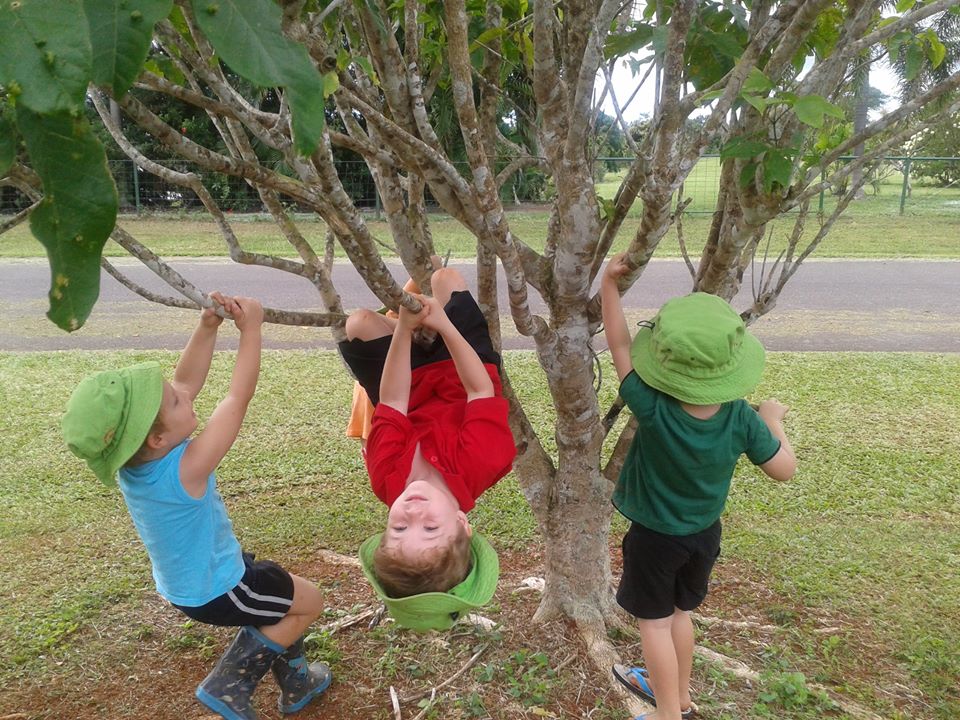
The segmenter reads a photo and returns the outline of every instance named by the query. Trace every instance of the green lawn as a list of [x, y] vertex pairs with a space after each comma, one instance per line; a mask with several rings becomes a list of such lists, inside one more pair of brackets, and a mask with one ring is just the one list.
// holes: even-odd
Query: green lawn
[[[880, 185], [879, 192], [853, 204], [832, 229], [815, 254], [819, 257], [885, 258], [890, 257], [929, 258], [960, 258], [960, 188], [942, 189], [916, 186], [905, 215], [899, 215], [899, 184]], [[226, 256], [226, 248], [214, 223], [203, 214], [122, 216], [118, 224], [161, 256]], [[709, 200], [715, 196], [715, 182], [706, 159], [691, 174], [684, 193], [697, 200], [691, 207], [700, 210], [684, 217], [684, 236], [692, 255], [698, 256], [710, 225]], [[291, 256], [296, 255], [271, 219], [255, 215], [233, 215], [232, 226], [243, 248], [252, 252]], [[430, 217], [435, 247], [442, 255], [449, 251], [453, 257], [474, 257], [476, 243], [458, 222], [439, 212]], [[543, 248], [548, 220], [548, 208], [538, 209], [507, 210], [511, 228], [517, 237], [538, 250]], [[42, 257], [44, 248], [31, 236], [27, 223], [23, 223], [0, 237], [0, 258]], [[314, 216], [300, 218], [299, 225], [304, 236], [320, 253], [324, 247], [326, 225]], [[793, 221], [788, 217], [771, 224], [771, 254], [775, 257], [792, 231]], [[615, 243], [614, 252], [625, 248], [637, 230], [638, 204], [624, 224]], [[371, 233], [384, 245], [383, 252], [389, 256], [392, 243], [388, 224], [370, 217], [368, 224]], [[671, 229], [658, 248], [658, 256], [677, 257], [680, 253], [675, 230]], [[609, 173], [597, 189], [598, 195], [610, 199], [615, 195], [621, 173]], [[819, 226], [814, 215], [808, 218], [803, 239], [811, 240]], [[104, 251], [107, 256], [124, 256], [126, 251], [109, 241]], [[829, 210], [835, 200], [827, 197], [825, 206]]]
[[[877, 658], [895, 664], [901, 674], [896, 681], [923, 693], [932, 719], [960, 718], [960, 496], [957, 491], [960, 474], [960, 355], [805, 353], [771, 355], [758, 397], [773, 394], [792, 407], [786, 426], [801, 463], [795, 480], [777, 485], [744, 465], [737, 474], [725, 522], [724, 559], [760, 568], [768, 586], [803, 608], [844, 616], [845, 633], [869, 631]], [[0, 434], [5, 442], [0, 467], [0, 574], [4, 579], [4, 601], [0, 606], [0, 685], [34, 674], [52, 672], [45, 658], [69, 657], [82, 665], [92, 634], [78, 631], [101, 625], [119, 612], [134, 616], [150, 582], [148, 565], [117, 492], [103, 488], [63, 446], [58, 429], [59, 416], [74, 384], [90, 371], [152, 358], [171, 368], [176, 355], [166, 352], [0, 354]], [[339, 360], [333, 353], [265, 352], [261, 382], [240, 438], [219, 470], [219, 484], [242, 542], [282, 561], [302, 558], [320, 546], [351, 554], [363, 537], [379, 528], [385, 513], [368, 488], [357, 445], [341, 434], [352, 390]], [[474, 514], [474, 524], [500, 547], [522, 548], [538, 543], [537, 529], [512, 475], [485, 496]], [[504, 360], [543, 439], [550, 448], [553, 425], [544, 384], [532, 353], [512, 352]], [[232, 355], [217, 354], [206, 392], [198, 399], [198, 416], [206, 416], [228, 383]], [[600, 391], [607, 404], [617, 389], [608, 378]], [[843, 653], [834, 646], [838, 677], [843, 678]], [[815, 655], [824, 641], [806, 637]], [[614, 534], [625, 527], [617, 518]]]

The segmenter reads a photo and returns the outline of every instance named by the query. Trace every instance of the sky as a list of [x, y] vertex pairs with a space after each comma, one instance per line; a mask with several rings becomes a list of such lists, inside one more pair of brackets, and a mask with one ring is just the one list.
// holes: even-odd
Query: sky
[[[870, 71], [870, 85], [885, 93], [889, 98], [886, 109], [897, 106], [897, 78], [886, 63], [877, 63]], [[643, 114], [650, 115], [653, 107], [653, 83], [649, 80], [622, 114], [628, 123], [637, 120]], [[614, 70], [613, 77], [618, 103], [625, 103], [642, 75], [635, 79], [624, 61], [619, 61]], [[603, 105], [604, 112], [611, 116], [615, 115], [612, 103], [608, 96]], [[597, 93], [602, 92], [603, 74], [599, 78]]]

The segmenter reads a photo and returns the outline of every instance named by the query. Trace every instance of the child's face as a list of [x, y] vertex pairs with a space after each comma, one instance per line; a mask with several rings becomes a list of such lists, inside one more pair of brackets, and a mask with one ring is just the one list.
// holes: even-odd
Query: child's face
[[193, 402], [186, 390], [180, 389], [168, 382], [164, 382], [159, 418], [163, 426], [163, 434], [166, 446], [175, 446], [192, 434], [198, 425], [198, 421], [193, 408]]
[[426, 481], [416, 480], [410, 483], [390, 508], [384, 542], [387, 547], [397, 547], [406, 555], [448, 545], [452, 542], [461, 527], [470, 533], [470, 527], [465, 514], [460, 510], [454, 498]]

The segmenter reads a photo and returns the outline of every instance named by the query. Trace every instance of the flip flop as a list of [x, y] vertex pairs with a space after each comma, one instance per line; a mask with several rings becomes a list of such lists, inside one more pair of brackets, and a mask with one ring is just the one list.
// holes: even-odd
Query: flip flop
[[642, 667], [630, 667], [620, 664], [616, 664], [611, 668], [615, 678], [629, 690], [651, 704], [655, 707], [656, 703], [653, 690], [649, 683], [648, 673], [646, 669]]
[[[611, 669], [617, 680], [623, 684], [626, 688], [655, 707], [656, 703], [652, 688], [649, 683], [648, 671], [642, 667], [630, 667], [620, 664], [615, 664]], [[699, 708], [692, 702], [689, 708], [681, 711], [682, 719], [692, 718]], [[647, 715], [641, 715], [634, 720], [646, 720]]]

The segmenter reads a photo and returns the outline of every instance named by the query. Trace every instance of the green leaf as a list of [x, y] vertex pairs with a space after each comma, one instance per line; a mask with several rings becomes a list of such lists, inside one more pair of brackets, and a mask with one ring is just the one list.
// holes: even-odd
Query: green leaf
[[44, 198], [31, 215], [30, 224], [33, 234], [46, 248], [51, 270], [50, 307], [47, 316], [61, 328], [70, 332], [83, 326], [99, 295], [101, 250], [115, 225], [118, 203], [116, 189], [108, 168], [104, 149], [84, 117], [74, 118], [68, 111], [46, 116], [36, 114], [21, 106], [17, 107], [17, 124], [23, 136], [34, 168], [43, 181]]
[[840, 118], [844, 117], [843, 112], [839, 107], [830, 103], [821, 96], [813, 94], [798, 97], [794, 103], [793, 107], [798, 119], [805, 124], [817, 128], [822, 127], [825, 114]]
[[719, 33], [708, 30], [704, 30], [699, 34], [698, 41], [702, 42], [715, 49], [721, 56], [729, 58], [739, 58], [744, 50], [734, 33]]
[[291, 107], [294, 142], [298, 153], [308, 156], [316, 147], [325, 125], [323, 83], [305, 48], [285, 37], [281, 30], [281, 9], [270, 0], [192, 0], [193, 11], [198, 25], [213, 45], [220, 57], [236, 72], [251, 82], [262, 87], [282, 87], [287, 89], [287, 97]]
[[720, 154], [720, 159], [725, 160], [731, 158], [746, 159], [755, 157], [762, 154], [768, 150], [770, 145], [741, 137], [735, 137], [725, 144], [722, 148]]
[[775, 86], [766, 75], [755, 66], [750, 72], [741, 89], [743, 93], [760, 94], [765, 95]]
[[334, 93], [340, 86], [339, 78], [336, 72], [332, 71], [326, 73], [321, 76], [323, 85], [322, 86], [322, 90], [324, 98], [328, 97]]
[[17, 102], [39, 113], [49, 113], [64, 110], [75, 110], [82, 107], [91, 74], [91, 46], [81, 0], [37, 0], [14, 2], [4, 0], [0, 5], [0, 85], [6, 85], [17, 98]]
[[479, 35], [469, 46], [469, 52], [474, 52], [481, 49], [490, 43], [490, 41], [502, 36], [506, 30], [501, 27], [497, 27], [488, 29]]
[[765, 110], [769, 103], [766, 98], [754, 95], [750, 95], [745, 93], [739, 96], [761, 113]]
[[927, 41], [927, 56], [933, 68], [937, 68], [945, 59], [947, 52], [946, 47], [932, 30], [929, 30], [923, 35]]
[[151, 72], [160, 77], [164, 78], [177, 85], [183, 86], [186, 82], [186, 78], [179, 68], [168, 58], [160, 56], [152, 59], [147, 60], [144, 64], [144, 70]]
[[375, 84], [379, 83], [374, 67], [368, 58], [363, 56], [356, 56], [351, 59], [355, 63], [362, 69]]
[[923, 65], [925, 58], [925, 54], [922, 46], [918, 43], [913, 43], [907, 47], [904, 58], [905, 66], [905, 78], [909, 81], [915, 80]]
[[708, 104], [714, 100], [720, 98], [724, 93], [724, 89], [719, 89], [706, 93], [701, 97], [699, 102], [700, 106], [704, 106]]
[[16, 129], [13, 123], [8, 119], [4, 115], [0, 114], [0, 177], [4, 176], [13, 164], [16, 157], [17, 149], [17, 138]]
[[769, 193], [773, 191], [775, 183], [784, 188], [789, 187], [792, 173], [793, 162], [792, 157], [781, 151], [777, 150], [771, 150], [766, 153], [762, 162], [764, 185], [765, 192]]
[[739, 177], [739, 184], [741, 188], [745, 188], [751, 184], [756, 175], [757, 170], [759, 166], [757, 162], [751, 161], [744, 166]]
[[903, 13], [911, 9], [915, 4], [916, 0], [898, 0], [895, 7], [897, 13]]
[[111, 87], [115, 97], [119, 97], [130, 88], [141, 70], [150, 48], [155, 23], [169, 15], [173, 5], [173, 0], [82, 0], [88, 24], [93, 55], [93, 82], [98, 85]]
[[608, 35], [604, 47], [604, 56], [606, 60], [618, 58], [635, 52], [648, 45], [653, 37], [653, 28], [646, 24], [641, 24], [628, 32]]

